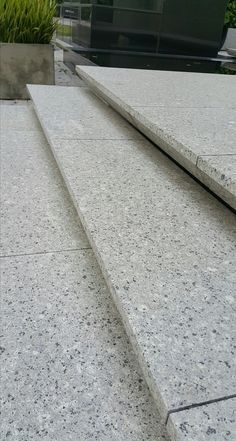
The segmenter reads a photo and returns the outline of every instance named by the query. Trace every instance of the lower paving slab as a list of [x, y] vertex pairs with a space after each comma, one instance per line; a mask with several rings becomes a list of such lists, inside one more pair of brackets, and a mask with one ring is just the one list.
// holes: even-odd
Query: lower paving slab
[[[102, 97], [149, 138], [231, 206], [236, 210], [236, 189], [235, 170], [232, 165], [236, 160], [236, 81], [234, 76], [193, 73], [152, 71], [129, 69], [114, 69], [86, 66], [77, 66], [77, 72], [97, 95]], [[217, 166], [215, 163], [215, 172], [212, 171], [212, 165], [208, 157], [213, 156], [222, 157]], [[205, 154], [204, 172], [198, 166], [198, 158]], [[234, 155], [234, 161], [230, 165], [223, 157], [229, 154]], [[224, 160], [224, 173], [221, 173], [221, 166]]]
[[[47, 88], [30, 86], [30, 92], [35, 108], [83, 224], [126, 328], [162, 417], [166, 419], [170, 412], [182, 410], [185, 406], [200, 405], [205, 402], [230, 396], [236, 392], [235, 360], [234, 356], [235, 338], [234, 316], [235, 312], [235, 283], [236, 219], [232, 212], [224, 206], [174, 164], [145, 139], [136, 139], [130, 127], [132, 139], [113, 139], [100, 139], [84, 140], [79, 138], [72, 140], [65, 129], [62, 140], [50, 136], [48, 116]], [[103, 125], [100, 105], [94, 99], [94, 113], [98, 112], [101, 132]], [[58, 108], [55, 117], [62, 118], [63, 109]], [[50, 94], [56, 97], [58, 88], [53, 88]], [[196, 440], [201, 441], [201, 432]], [[116, 125], [122, 127], [118, 121], [114, 121]], [[121, 119], [117, 114], [113, 118]]]
[[104, 281], [101, 275], [92, 250], [1, 258], [1, 283], [2, 289], [1, 312], [1, 414], [0, 436], [1, 440], [18, 441], [32, 440], [61, 441], [85, 441], [89, 440], [110, 441], [169, 441], [168, 437], [146, 385]]
[[194, 441], [200, 437], [200, 441], [235, 441], [236, 437], [236, 398], [231, 398], [233, 399], [226, 400], [195, 408], [190, 409], [176, 413], [171, 414], [168, 420], [168, 428], [172, 437], [178, 441], [186, 440], [187, 441]]

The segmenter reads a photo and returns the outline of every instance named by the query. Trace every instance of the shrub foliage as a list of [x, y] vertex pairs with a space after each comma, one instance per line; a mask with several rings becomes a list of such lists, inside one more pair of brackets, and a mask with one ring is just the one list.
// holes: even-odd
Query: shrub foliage
[[0, 42], [15, 43], [48, 44], [51, 40], [57, 25], [55, 21], [56, 9], [56, 0], [0, 0]]
[[226, 14], [225, 20], [226, 24], [230, 27], [236, 28], [236, 0], [229, 0], [227, 9]]

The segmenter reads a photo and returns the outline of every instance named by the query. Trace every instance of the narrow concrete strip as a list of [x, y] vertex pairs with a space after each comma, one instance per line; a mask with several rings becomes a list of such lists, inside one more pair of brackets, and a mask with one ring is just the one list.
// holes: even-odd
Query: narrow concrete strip
[[195, 441], [199, 439], [202, 441], [235, 441], [236, 437], [236, 398], [222, 401], [197, 408], [193, 408], [185, 411], [171, 414], [168, 421], [168, 429], [172, 436], [176, 441]]
[[[234, 215], [174, 164], [145, 139], [135, 140], [135, 130], [130, 128], [132, 140], [72, 140], [69, 130], [65, 128], [62, 141], [51, 135], [47, 96], [48, 88], [28, 86], [37, 113], [91, 243], [145, 374], [146, 378], [163, 418], [171, 411], [190, 405], [231, 395], [236, 388], [234, 352], [235, 338], [234, 316], [235, 312], [235, 279], [236, 220]], [[100, 130], [108, 124], [101, 112], [100, 103], [94, 100], [94, 110], [101, 125]], [[113, 124], [120, 126], [120, 138], [124, 135], [118, 114], [113, 116]], [[57, 99], [58, 87], [51, 89], [52, 103]], [[54, 118], [62, 119], [63, 109], [58, 106]], [[72, 105], [69, 92], [66, 102], [68, 106]], [[81, 111], [86, 111], [81, 94]]]
[[219, 182], [211, 172], [211, 164], [205, 161], [204, 173], [198, 168], [197, 162], [200, 155], [209, 155], [236, 154], [236, 81], [235, 76], [176, 72], [149, 71], [130, 69], [110, 69], [106, 68], [77, 66], [77, 73], [91, 88], [97, 94], [105, 100], [156, 144], [177, 161], [205, 185], [218, 195], [228, 204], [236, 209], [236, 193], [234, 187], [227, 185], [231, 177], [231, 171], [229, 167], [224, 179]]

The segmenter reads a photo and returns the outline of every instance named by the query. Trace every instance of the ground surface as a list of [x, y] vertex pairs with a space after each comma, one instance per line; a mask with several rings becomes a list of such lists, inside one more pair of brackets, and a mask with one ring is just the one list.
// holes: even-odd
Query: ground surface
[[168, 437], [159, 422], [159, 417], [123, 328], [93, 254], [46, 141], [42, 133], [31, 105], [27, 103], [9, 103], [1, 103], [0, 112], [1, 120], [2, 236], [1, 259], [1, 287], [2, 291], [1, 310], [1, 410], [0, 440], [21, 441], [37, 440], [51, 441], [121, 440], [144, 441], [167, 441]]

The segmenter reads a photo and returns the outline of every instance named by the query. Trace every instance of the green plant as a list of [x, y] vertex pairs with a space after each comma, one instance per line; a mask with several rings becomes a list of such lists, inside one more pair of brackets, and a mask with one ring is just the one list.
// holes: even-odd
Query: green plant
[[236, 0], [229, 0], [226, 12], [225, 21], [225, 22], [229, 27], [236, 28]]
[[72, 32], [72, 30], [71, 26], [67, 25], [58, 24], [57, 31], [57, 35], [63, 35], [65, 37], [70, 37]]
[[0, 42], [13, 43], [19, 43], [46, 44], [50, 43], [58, 22], [55, 21], [56, 9], [56, 0], [0, 0]]

